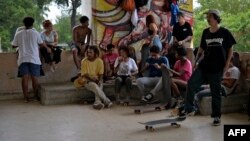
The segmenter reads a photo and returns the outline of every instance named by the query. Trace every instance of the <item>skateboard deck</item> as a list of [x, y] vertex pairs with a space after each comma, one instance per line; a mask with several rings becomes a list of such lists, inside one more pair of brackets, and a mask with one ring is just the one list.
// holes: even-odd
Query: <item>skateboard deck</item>
[[133, 107], [145, 105], [146, 104], [143, 104], [137, 101], [129, 100], [131, 101], [120, 101], [119, 105], [126, 106], [135, 106]]
[[185, 117], [178, 117], [176, 118], [166, 119], [154, 120], [146, 122], [138, 122], [141, 124], [145, 125], [145, 129], [149, 131], [153, 131], [155, 130], [153, 126], [164, 124], [166, 124], [170, 123], [171, 126], [174, 126], [178, 128], [182, 125], [178, 124], [178, 122], [181, 122], [185, 120], [187, 118]]
[[162, 98], [162, 103], [170, 102], [171, 100], [171, 80], [169, 70], [168, 72], [167, 68], [163, 67], [162, 69], [161, 67], [162, 73], [162, 87], [163, 85], [162, 90], [162, 96], [161, 100]]
[[164, 109], [165, 109], [166, 104], [165, 104], [159, 103], [161, 104], [146, 104], [138, 106], [131, 107], [134, 109], [134, 113], [139, 114], [140, 114], [146, 111], [152, 111], [153, 110], [160, 111]]

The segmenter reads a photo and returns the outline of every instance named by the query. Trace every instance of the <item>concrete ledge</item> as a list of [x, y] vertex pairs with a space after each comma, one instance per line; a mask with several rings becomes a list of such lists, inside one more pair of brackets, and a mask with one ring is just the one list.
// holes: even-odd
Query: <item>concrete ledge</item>
[[0, 93], [0, 100], [6, 100], [19, 99], [23, 99], [23, 94], [20, 92], [16, 92], [12, 93]]
[[[39, 93], [41, 100], [41, 104], [44, 105], [50, 105], [69, 104], [76, 103], [80, 102], [80, 98], [83, 97], [94, 97], [94, 94], [83, 87], [84, 88], [76, 89], [73, 84], [74, 83], [69, 82], [68, 83], [48, 84], [41, 84], [39, 89]], [[109, 84], [104, 83], [103, 88], [104, 91], [106, 95], [110, 97], [115, 95], [114, 85], [113, 83]], [[135, 99], [139, 99], [141, 96], [137, 87], [135, 83], [133, 83], [132, 91], [132, 95], [131, 98]], [[124, 96], [125, 92], [125, 87], [122, 87], [121, 96], [122, 97]]]
[[[221, 112], [223, 113], [227, 113], [238, 112], [243, 109], [243, 105], [248, 103], [248, 94], [246, 93], [237, 93], [226, 97], [222, 97], [222, 105]], [[199, 111], [201, 115], [210, 115], [212, 113], [211, 102], [212, 98], [210, 97], [205, 97], [198, 103], [199, 109]]]

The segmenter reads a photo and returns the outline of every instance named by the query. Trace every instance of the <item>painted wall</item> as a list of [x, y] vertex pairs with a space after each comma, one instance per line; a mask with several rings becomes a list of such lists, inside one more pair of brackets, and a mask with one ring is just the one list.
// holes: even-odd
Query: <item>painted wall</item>
[[[146, 38], [148, 37], [147, 30], [145, 23], [145, 19], [147, 15], [151, 14], [155, 17], [158, 26], [160, 30], [159, 34], [162, 42], [170, 42], [171, 38], [172, 26], [170, 26], [171, 16], [171, 12], [167, 12], [164, 7], [167, 0], [148, 0], [148, 4], [145, 5], [137, 9], [137, 12], [138, 20], [137, 24], [132, 24], [132, 19], [134, 12], [126, 11], [122, 9], [121, 5], [117, 4], [119, 0], [93, 0], [92, 3], [93, 12], [92, 10], [94, 28], [92, 28], [94, 31], [94, 42], [100, 46], [100, 47], [105, 49], [107, 44], [112, 43], [116, 45], [124, 45], [128, 46], [129, 45], [135, 47], [136, 50], [140, 50], [141, 47], [144, 43]], [[179, 0], [179, 8], [185, 13], [187, 21], [193, 24], [192, 14], [193, 10], [193, 0]]]

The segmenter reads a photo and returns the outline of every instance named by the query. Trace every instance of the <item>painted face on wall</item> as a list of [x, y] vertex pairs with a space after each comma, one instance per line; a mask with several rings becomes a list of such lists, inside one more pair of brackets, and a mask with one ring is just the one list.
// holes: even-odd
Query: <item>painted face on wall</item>
[[164, 6], [165, 2], [165, 0], [152, 0], [153, 4], [157, 6]]

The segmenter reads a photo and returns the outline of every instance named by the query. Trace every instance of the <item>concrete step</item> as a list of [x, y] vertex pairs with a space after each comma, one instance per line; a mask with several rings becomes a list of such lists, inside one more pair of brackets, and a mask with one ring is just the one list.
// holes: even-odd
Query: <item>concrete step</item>
[[[11, 92], [5, 93], [0, 93], [0, 101], [3, 100], [8, 100], [23, 99], [24, 97], [22, 91], [18, 92], [19, 91], [15, 92]], [[31, 97], [34, 95], [32, 91], [33, 90], [30, 90], [29, 95]]]
[[22, 92], [15, 92], [11, 93], [1, 93], [0, 96], [0, 100], [9, 100], [18, 99], [22, 99], [23, 97], [23, 96]]
[[[245, 106], [248, 102], [248, 97], [250, 96], [246, 93], [235, 93], [235, 94], [227, 96], [228, 97], [222, 97], [222, 104], [221, 112], [223, 113], [227, 113], [238, 112], [242, 110], [243, 110], [244, 104]], [[198, 105], [199, 107], [199, 111], [201, 115], [209, 115], [213, 112], [212, 111], [211, 105], [212, 99], [211, 97], [204, 97], [200, 102]]]
[[[83, 88], [76, 89], [71, 81], [66, 83], [48, 84], [41, 84], [39, 89], [39, 93], [41, 101], [41, 104], [46, 105], [51, 105], [66, 104], [77, 103], [81, 101], [80, 98], [83, 97], [94, 97], [94, 94], [83, 87]], [[103, 88], [103, 89], [105, 93], [108, 97], [114, 97], [115, 95], [114, 85], [113, 83], [109, 84], [104, 83]], [[135, 83], [134, 82], [132, 89], [132, 94], [131, 98], [134, 99], [139, 99], [142, 97], [141, 96], [137, 87]], [[121, 97], [124, 97], [125, 91], [125, 87], [122, 87], [121, 93]]]

